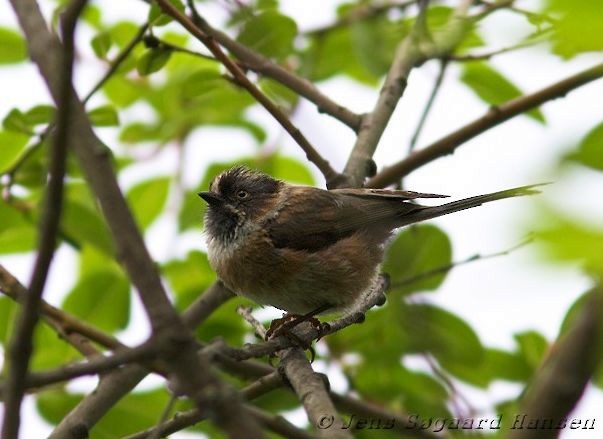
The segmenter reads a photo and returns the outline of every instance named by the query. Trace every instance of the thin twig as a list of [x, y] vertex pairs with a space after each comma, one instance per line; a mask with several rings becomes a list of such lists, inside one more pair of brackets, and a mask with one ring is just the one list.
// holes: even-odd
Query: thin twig
[[[478, 53], [458, 54], [460, 55], [452, 54], [448, 55], [445, 59], [452, 61], [461, 62], [481, 60], [488, 60], [498, 55], [530, 47], [542, 42], [543, 40], [535, 38], [512, 45], [482, 53]], [[547, 29], [547, 32], [553, 29]]]
[[224, 65], [238, 83], [243, 87], [274, 117], [304, 151], [308, 160], [314, 164], [321, 171], [325, 178], [328, 186], [333, 182], [337, 180], [338, 174], [331, 166], [317, 151], [283, 111], [271, 100], [253, 84], [237, 64], [227, 56], [216, 42], [213, 36], [208, 35], [205, 30], [201, 29], [184, 14], [177, 9], [169, 0], [156, 0], [157, 3], [166, 14], [170, 16], [179, 23], [196, 38], [204, 44], [214, 56], [217, 59]]
[[148, 23], [145, 23], [140, 26], [138, 31], [132, 39], [116, 57], [111, 63], [109, 68], [102, 77], [81, 101], [85, 105], [94, 94], [109, 80], [121, 65], [125, 61], [136, 46], [142, 39], [148, 27]]
[[[108, 349], [114, 350], [127, 347], [114, 337], [81, 320], [70, 314], [49, 304], [42, 299], [40, 303], [40, 307], [39, 311], [43, 319], [64, 339], [72, 345], [83, 354], [88, 356], [100, 353], [88, 342], [93, 341]], [[0, 291], [13, 300], [18, 303], [24, 303], [27, 293], [27, 289], [9, 272], [0, 264]]]
[[[208, 364], [196, 355], [196, 344], [191, 333], [179, 317], [170, 300], [160, 278], [157, 266], [153, 261], [117, 181], [107, 149], [94, 133], [82, 104], [70, 87], [70, 102], [74, 107], [69, 123], [70, 134], [78, 137], [73, 149], [89, 184], [98, 199], [112, 235], [116, 243], [117, 253], [138, 293], [150, 323], [160, 356], [179, 387], [197, 406], [212, 407], [211, 415], [212, 421], [231, 435], [241, 435], [243, 431], [249, 438], [264, 437], [257, 423], [242, 411], [237, 395], [231, 387], [223, 383], [212, 373]], [[10, 0], [28, 42], [30, 56], [37, 65], [54, 100], [58, 100], [58, 87], [62, 80], [56, 67], [62, 48], [59, 41], [50, 32], [35, 0]]]
[[390, 288], [396, 288], [412, 284], [434, 276], [439, 274], [446, 273], [454, 268], [477, 261], [508, 255], [512, 252], [534, 241], [530, 238], [510, 248], [497, 252], [483, 255], [478, 253], [462, 260], [453, 262], [416, 274], [392, 283]]
[[231, 38], [225, 33], [214, 28], [198, 14], [192, 1], [187, 0], [188, 5], [192, 12], [194, 23], [207, 35], [213, 38], [241, 61], [251, 70], [264, 76], [271, 78], [292, 90], [309, 101], [315, 104], [319, 112], [327, 114], [337, 119], [354, 130], [358, 131], [361, 121], [361, 116], [351, 111], [347, 108], [335, 102], [325, 95], [311, 82], [280, 66], [264, 56]]
[[411, 6], [417, 3], [417, 0], [406, 0], [402, 1], [391, 1], [380, 4], [364, 3], [360, 3], [342, 17], [338, 18], [335, 22], [303, 32], [303, 35], [310, 37], [316, 37], [320, 38], [331, 32], [361, 21], [366, 21], [383, 15], [394, 9], [402, 11]]
[[38, 311], [48, 273], [54, 254], [63, 200], [63, 187], [66, 164], [67, 149], [73, 140], [68, 129], [71, 117], [71, 94], [74, 51], [74, 34], [79, 16], [88, 0], [73, 0], [63, 14], [61, 22], [64, 49], [61, 54], [60, 73], [62, 79], [58, 89], [56, 131], [51, 147], [48, 188], [45, 197], [40, 228], [38, 251], [27, 295], [17, 319], [15, 332], [10, 342], [9, 353], [8, 375], [5, 396], [5, 414], [1, 436], [5, 439], [17, 438], [20, 424], [20, 411], [30, 359], [33, 349], [32, 336], [39, 317]]
[[378, 188], [393, 184], [413, 171], [436, 159], [452, 153], [459, 146], [480, 134], [516, 116], [539, 106], [548, 101], [564, 96], [571, 91], [597, 79], [603, 77], [603, 63], [601, 63], [531, 94], [524, 95], [500, 105], [491, 107], [486, 114], [420, 150], [416, 150], [406, 158], [384, 169], [367, 182], [367, 187]]
[[429, 97], [426, 103], [418, 124], [412, 137], [409, 144], [408, 153], [412, 152], [417, 142], [420, 135], [425, 122], [433, 106], [436, 97], [443, 81], [448, 64], [447, 60], [440, 60], [440, 65], [439, 72]]
[[[89, 431], [120, 399], [131, 391], [149, 372], [147, 368], [137, 365], [130, 365], [103, 376], [94, 392], [88, 395], [69, 413], [63, 418], [50, 437], [54, 439], [66, 437], [71, 437], [78, 431], [84, 430]], [[193, 329], [199, 325], [214, 311], [235, 295], [225, 289], [221, 283], [215, 283], [199, 296], [182, 315], [182, 319], [189, 328]]]
[[41, 387], [66, 381], [76, 378], [88, 375], [95, 375], [103, 373], [129, 363], [140, 362], [145, 362], [154, 357], [157, 351], [156, 346], [152, 343], [148, 342], [134, 348], [123, 349], [108, 356], [99, 356], [92, 358], [85, 362], [80, 362], [64, 365], [51, 370], [36, 372], [26, 376], [25, 385], [26, 389]]

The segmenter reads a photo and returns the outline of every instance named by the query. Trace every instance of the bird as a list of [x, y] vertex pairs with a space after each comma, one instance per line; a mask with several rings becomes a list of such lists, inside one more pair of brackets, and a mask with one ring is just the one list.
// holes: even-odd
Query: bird
[[351, 312], [358, 302], [377, 280], [387, 244], [398, 228], [501, 199], [538, 193], [534, 185], [520, 187], [463, 199], [436, 206], [426, 206], [415, 203], [416, 199], [445, 198], [444, 195], [398, 190], [364, 188], [326, 189], [291, 184], [243, 166], [236, 166], [219, 174], [211, 181], [209, 190], [197, 193], [208, 205], [204, 219], [204, 224], [209, 262], [224, 285], [235, 293], [248, 298], [260, 305], [270, 305], [293, 315], [324, 314]]

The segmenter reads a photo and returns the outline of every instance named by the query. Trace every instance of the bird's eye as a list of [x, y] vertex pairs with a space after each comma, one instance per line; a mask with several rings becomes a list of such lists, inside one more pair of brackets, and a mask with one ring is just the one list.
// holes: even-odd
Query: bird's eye
[[248, 198], [249, 194], [247, 191], [243, 190], [239, 190], [237, 193], [237, 197], [240, 199], [244, 199]]

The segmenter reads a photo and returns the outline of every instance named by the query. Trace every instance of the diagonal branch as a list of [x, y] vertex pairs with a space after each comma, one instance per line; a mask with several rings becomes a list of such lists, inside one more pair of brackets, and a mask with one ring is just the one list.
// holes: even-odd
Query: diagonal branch
[[50, 153], [50, 162], [48, 188], [45, 195], [44, 206], [41, 221], [38, 251], [28, 291], [17, 319], [15, 332], [10, 342], [9, 351], [8, 375], [4, 399], [5, 405], [5, 414], [2, 430], [2, 438], [7, 439], [18, 437], [20, 422], [20, 410], [30, 358], [33, 350], [33, 333], [39, 317], [38, 311], [49, 269], [54, 255], [63, 199], [63, 187], [66, 165], [67, 147], [72, 143], [74, 138], [69, 131], [69, 125], [72, 109], [70, 95], [74, 53], [74, 39], [75, 29], [79, 16], [88, 0], [72, 0], [62, 17], [63, 49], [59, 55], [59, 68], [57, 72], [61, 77], [56, 94], [57, 108], [56, 130]]
[[401, 42], [396, 49], [393, 61], [380, 92], [377, 102], [372, 112], [364, 116], [356, 141], [344, 170], [344, 174], [347, 178], [347, 184], [353, 187], [361, 186], [371, 167], [372, 157], [398, 103], [406, 88], [410, 72], [415, 67], [431, 57], [439, 57], [450, 52], [462, 38], [465, 34], [467, 21], [466, 14], [472, 0], [462, 0], [450, 21], [447, 30], [442, 33], [443, 37], [437, 42], [429, 44], [424, 44], [425, 35], [425, 15], [427, 11], [427, 1], [420, 1], [421, 10], [410, 33]]
[[[99, 353], [97, 349], [90, 345], [91, 340], [109, 349], [115, 350], [126, 347], [115, 338], [82, 321], [70, 314], [49, 304], [42, 299], [40, 303], [39, 312], [45, 322], [55, 330], [57, 334], [68, 342], [84, 355], [89, 356], [95, 355]], [[0, 264], [0, 291], [13, 300], [18, 303], [23, 303], [27, 295], [27, 289], [10, 273]]]
[[[130, 392], [144, 378], [149, 374], [149, 370], [139, 365], [132, 365], [113, 371], [103, 377], [94, 392], [86, 396], [68, 415], [63, 418], [50, 437], [55, 438], [72, 437], [79, 431], [89, 431], [119, 400]], [[194, 328], [203, 322], [211, 313], [228, 300], [233, 297], [233, 293], [227, 290], [219, 283], [215, 283], [198, 297], [181, 316], [188, 328]]]
[[251, 70], [274, 80], [289, 88], [316, 105], [319, 112], [327, 114], [337, 119], [355, 131], [360, 128], [361, 116], [351, 111], [345, 107], [333, 101], [325, 95], [311, 82], [304, 78], [300, 77], [246, 46], [232, 39], [225, 33], [213, 27], [197, 13], [192, 2], [188, 1], [193, 14], [193, 19], [198, 28], [207, 35], [213, 38], [241, 61]]
[[393, 184], [413, 171], [436, 159], [452, 153], [459, 146], [476, 136], [516, 116], [539, 106], [548, 101], [564, 96], [571, 91], [603, 76], [603, 63], [601, 63], [531, 94], [525, 95], [498, 106], [492, 107], [486, 114], [420, 150], [415, 151], [404, 159], [391, 166], [386, 168], [368, 181], [366, 186], [377, 188]]
[[[82, 104], [69, 83], [69, 100], [73, 109], [69, 122], [69, 135], [79, 138], [73, 146], [74, 150], [90, 186], [100, 201], [101, 207], [117, 246], [117, 253], [137, 290], [149, 318], [160, 356], [164, 359], [180, 390], [191, 398], [197, 406], [212, 406], [212, 420], [231, 435], [235, 437], [245, 431], [248, 437], [258, 438], [263, 436], [256, 422], [242, 411], [238, 396], [230, 386], [226, 386], [211, 373], [209, 363], [196, 355], [196, 345], [193, 337], [172, 306], [160, 279], [157, 267], [152, 260], [115, 177], [107, 150], [93, 132]], [[55, 101], [60, 99], [60, 87], [63, 78], [56, 66], [63, 49], [59, 41], [49, 31], [35, 0], [10, 0], [28, 42], [30, 56], [38, 66]]]
[[181, 12], [168, 0], [155, 0], [164, 12], [182, 25], [188, 31], [205, 45], [213, 55], [217, 59], [224, 65], [233, 76], [237, 83], [243, 87], [272, 115], [298, 144], [305, 153], [308, 160], [317, 166], [324, 176], [329, 186], [338, 179], [339, 174], [332, 168], [328, 161], [323, 158], [300, 131], [291, 121], [283, 111], [253, 84], [237, 64], [227, 56], [216, 42], [213, 36], [209, 35], [204, 31], [197, 27], [186, 15]]
[[[561, 425], [567, 422], [567, 417], [579, 401], [587, 385], [601, 360], [602, 354], [601, 350], [603, 333], [603, 290], [597, 286], [590, 294], [575, 322], [573, 327], [558, 341], [556, 346], [537, 373], [533, 382], [526, 394], [523, 401], [521, 415], [526, 423], [533, 421], [549, 421], [554, 425]], [[551, 437], [551, 431], [528, 428], [510, 429], [509, 439], [537, 439]]]

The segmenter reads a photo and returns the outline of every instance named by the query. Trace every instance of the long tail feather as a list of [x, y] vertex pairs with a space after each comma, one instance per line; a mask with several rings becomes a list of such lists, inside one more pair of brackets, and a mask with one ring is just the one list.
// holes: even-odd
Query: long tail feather
[[406, 214], [401, 217], [401, 226], [407, 225], [445, 215], [459, 211], [476, 207], [488, 202], [514, 197], [538, 194], [540, 191], [534, 188], [548, 184], [544, 183], [520, 187], [482, 195], [475, 196], [438, 206], [420, 208]]

